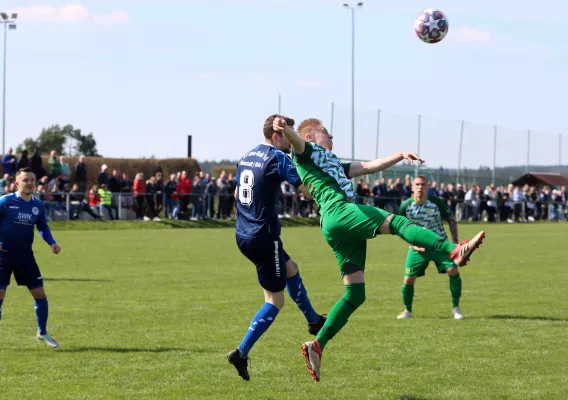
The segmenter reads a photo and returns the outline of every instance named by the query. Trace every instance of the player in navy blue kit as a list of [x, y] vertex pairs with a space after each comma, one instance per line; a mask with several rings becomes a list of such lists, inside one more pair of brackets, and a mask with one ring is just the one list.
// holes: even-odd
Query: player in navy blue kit
[[44, 206], [43, 202], [33, 197], [36, 186], [36, 178], [31, 168], [22, 168], [16, 174], [17, 192], [0, 197], [0, 319], [2, 305], [12, 273], [18, 285], [27, 286], [35, 300], [35, 309], [38, 328], [37, 338], [46, 343], [50, 347], [58, 348], [58, 343], [47, 333], [48, 303], [43, 286], [43, 280], [32, 250], [32, 246], [34, 238], [34, 227], [36, 226], [43, 240], [51, 247], [53, 254], [59, 254], [61, 248], [55, 241], [47, 224]]
[[235, 197], [237, 205], [236, 240], [241, 253], [249, 259], [256, 266], [259, 283], [264, 290], [265, 302], [253, 318], [245, 336], [239, 346], [228, 354], [228, 359], [243, 379], [248, 381], [250, 378], [247, 367], [248, 354], [255, 343], [270, 326], [284, 304], [284, 289], [287, 288], [289, 294], [303, 313], [307, 321], [309, 334], [316, 335], [324, 324], [326, 317], [315, 312], [311, 304], [299, 273], [297, 265], [284, 250], [280, 236], [281, 228], [276, 205], [281, 183], [286, 181], [300, 190], [304, 190], [299, 177], [291, 160], [287, 155], [291, 150], [291, 145], [283, 135], [273, 130], [273, 122], [276, 117], [285, 118], [289, 125], [294, 125], [294, 120], [276, 115], [272, 115], [265, 121], [264, 132], [265, 141], [244, 155], [238, 163], [237, 168]]

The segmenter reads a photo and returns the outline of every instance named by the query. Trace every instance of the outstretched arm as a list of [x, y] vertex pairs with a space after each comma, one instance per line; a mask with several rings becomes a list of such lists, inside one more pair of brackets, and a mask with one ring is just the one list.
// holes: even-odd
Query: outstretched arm
[[273, 123], [273, 127], [274, 131], [278, 132], [282, 132], [286, 138], [292, 145], [295, 152], [299, 155], [303, 154], [305, 149], [305, 140], [298, 135], [291, 127], [287, 125], [286, 121], [282, 118], [275, 118]]
[[363, 161], [358, 161], [352, 162], [349, 171], [349, 178], [353, 178], [374, 173], [385, 170], [393, 166], [403, 160], [407, 160], [411, 162], [417, 161], [421, 164], [425, 162], [416, 153], [406, 152], [398, 152], [388, 157], [382, 158], [367, 162]]

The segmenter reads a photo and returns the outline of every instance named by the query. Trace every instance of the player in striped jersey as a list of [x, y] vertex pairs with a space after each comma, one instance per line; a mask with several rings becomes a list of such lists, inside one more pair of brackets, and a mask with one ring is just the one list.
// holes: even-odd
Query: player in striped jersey
[[345, 294], [332, 308], [324, 325], [317, 335], [316, 340], [305, 342], [302, 347], [308, 369], [313, 379], [319, 381], [322, 352], [326, 345], [345, 325], [352, 313], [365, 302], [365, 282], [364, 275], [366, 256], [366, 241], [380, 234], [390, 234], [397, 235], [412, 245], [439, 252], [450, 258], [459, 266], [465, 265], [471, 255], [479, 246], [485, 236], [485, 232], [480, 232], [472, 239], [456, 245], [442, 238], [434, 232], [414, 224], [404, 217], [390, 214], [378, 208], [352, 203], [355, 195], [350, 179], [384, 170], [403, 160], [424, 162], [417, 154], [409, 152], [400, 152], [389, 157], [368, 162], [355, 162], [342, 164], [337, 156], [331, 152], [333, 144], [332, 138], [319, 119], [307, 119], [300, 124], [297, 133], [281, 118], [276, 118], [273, 125], [275, 131], [282, 131], [293, 147], [293, 159], [298, 173], [303, 183], [309, 190], [320, 211], [321, 217], [320, 226], [325, 239], [334, 251], [339, 264], [345, 287]]
[[[462, 288], [462, 281], [456, 264], [445, 255], [414, 246], [410, 246], [406, 260], [404, 281], [402, 288], [402, 299], [406, 309], [398, 315], [398, 319], [412, 318], [412, 305], [414, 293], [414, 285], [416, 278], [425, 275], [425, 271], [431, 261], [435, 263], [439, 273], [444, 273], [448, 274], [453, 306], [452, 313], [455, 319], [460, 320], [464, 318], [459, 305]], [[413, 196], [401, 204], [398, 214], [406, 217], [411, 221], [438, 234], [442, 238], [447, 239], [447, 235], [443, 225], [443, 220], [447, 221], [454, 243], [459, 243], [457, 223], [446, 203], [438, 197], [428, 195], [429, 183], [425, 176], [417, 176], [414, 180], [412, 186]]]

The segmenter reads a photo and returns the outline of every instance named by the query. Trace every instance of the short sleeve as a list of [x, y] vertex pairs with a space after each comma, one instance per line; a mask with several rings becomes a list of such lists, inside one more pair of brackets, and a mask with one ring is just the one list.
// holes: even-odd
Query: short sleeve
[[411, 203], [412, 199], [408, 199], [404, 201], [399, 208], [399, 210], [398, 214], [402, 216], [406, 217], [406, 210], [410, 203]]
[[310, 160], [313, 152], [313, 146], [311, 142], [305, 141], [305, 147], [304, 152], [300, 155], [298, 155], [294, 150], [293, 153], [293, 157], [300, 162]]
[[442, 218], [446, 219], [450, 217], [452, 215], [450, 210], [447, 204], [440, 198], [436, 196], [430, 196], [432, 195], [428, 196], [428, 200], [432, 202], [437, 206], [440, 211]]
[[302, 184], [301, 180], [290, 158], [280, 151], [277, 155], [278, 162], [277, 167], [277, 173], [281, 181], [285, 181], [297, 188]]

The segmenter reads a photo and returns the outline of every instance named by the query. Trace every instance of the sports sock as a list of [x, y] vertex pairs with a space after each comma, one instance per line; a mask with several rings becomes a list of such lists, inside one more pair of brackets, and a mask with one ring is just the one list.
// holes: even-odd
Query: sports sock
[[41, 335], [45, 335], [47, 332], [46, 328], [47, 324], [48, 314], [48, 302], [47, 297], [43, 299], [35, 299], [35, 310], [37, 323], [38, 327], [38, 331]]
[[405, 283], [403, 283], [402, 288], [402, 296], [403, 304], [404, 304], [407, 311], [412, 312], [412, 305], [414, 293], [414, 285], [408, 285]]
[[238, 347], [241, 358], [247, 358], [250, 351], [258, 339], [263, 335], [273, 322], [279, 312], [277, 307], [270, 303], [266, 302], [259, 310], [253, 318], [246, 334]]
[[458, 272], [458, 274], [449, 276], [450, 289], [452, 297], [452, 301], [453, 307], [458, 307], [461, 295], [462, 287], [462, 282], [461, 277]]
[[397, 235], [409, 243], [416, 246], [437, 251], [448, 255], [458, 246], [442, 238], [434, 232], [413, 223], [403, 216], [393, 215], [393, 216], [389, 224], [390, 231], [392, 235]]
[[331, 340], [345, 325], [353, 312], [365, 302], [365, 283], [359, 283], [357, 284], [345, 285], [346, 293], [333, 307], [330, 312], [324, 325], [318, 333], [317, 338], [322, 350], [323, 350], [329, 340]]
[[287, 289], [290, 296], [294, 301], [298, 307], [303, 313], [308, 323], [309, 324], [317, 322], [320, 320], [320, 316], [314, 310], [308, 297], [307, 292], [304, 286], [299, 272], [295, 275], [287, 279]]
[[0, 299], [0, 321], [2, 317], [2, 311], [3, 299]]

